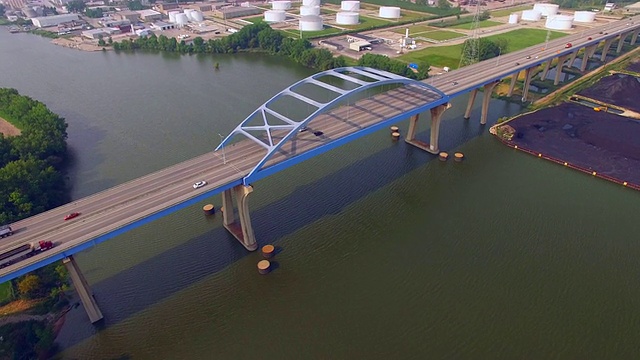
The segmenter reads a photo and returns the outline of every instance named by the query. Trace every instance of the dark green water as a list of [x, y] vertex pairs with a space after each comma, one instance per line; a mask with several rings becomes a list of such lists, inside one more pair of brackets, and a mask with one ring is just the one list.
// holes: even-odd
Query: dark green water
[[[442, 162], [401, 142], [392, 143], [384, 130], [256, 183], [251, 200], [253, 223], [260, 242], [278, 245], [277, 269], [268, 276], [258, 276], [255, 266], [260, 254], [247, 252], [221, 228], [220, 218], [205, 219], [197, 205], [77, 255], [78, 261], [95, 292], [107, 320], [100, 330], [90, 325], [82, 307], [69, 313], [59, 338], [65, 359], [253, 359], [257, 358], [384, 359], [523, 359], [638, 359], [640, 338], [639, 237], [640, 194], [504, 147], [477, 124], [479, 108], [468, 123], [462, 119], [466, 98], [458, 99], [445, 115], [441, 148], [466, 153], [465, 163]], [[254, 55], [207, 57], [142, 54], [86, 53], [50, 45], [44, 38], [0, 32], [0, 86], [13, 87], [41, 101], [67, 118], [75, 160], [71, 174], [74, 198], [81, 197], [213, 149], [218, 140], [265, 100], [311, 72], [284, 60]], [[494, 100], [489, 121], [519, 112], [518, 106]], [[212, 70], [217, 61], [221, 71]]]

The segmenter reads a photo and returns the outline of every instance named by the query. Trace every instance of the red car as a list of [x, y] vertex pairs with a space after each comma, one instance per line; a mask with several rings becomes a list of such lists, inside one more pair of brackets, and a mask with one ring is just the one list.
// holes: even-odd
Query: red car
[[565, 47], [566, 48], [571, 48], [572, 46], [572, 44], [571, 43], [567, 43]]
[[592, 37], [588, 37], [587, 40], [592, 40]]
[[80, 213], [76, 212], [72, 212], [74, 213], [71, 213], [65, 216], [64, 221], [69, 220], [74, 218], [80, 215]]

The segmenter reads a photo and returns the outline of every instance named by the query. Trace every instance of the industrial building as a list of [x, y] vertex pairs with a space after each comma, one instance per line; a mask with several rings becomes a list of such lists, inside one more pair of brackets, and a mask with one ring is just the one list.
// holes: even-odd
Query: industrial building
[[140, 17], [138, 13], [134, 11], [123, 11], [118, 14], [118, 17], [122, 20], [127, 20], [134, 24], [139, 22]]
[[162, 14], [159, 12], [154, 10], [146, 9], [147, 10], [142, 10], [136, 11], [139, 15], [141, 20], [145, 22], [151, 22], [158, 21], [162, 19]]
[[156, 30], [160, 30], [162, 31], [176, 28], [176, 24], [161, 22], [163, 21], [158, 21], [160, 22], [155, 22], [151, 24], [151, 28]]
[[352, 42], [349, 44], [349, 48], [356, 51], [371, 50], [371, 43], [367, 41], [355, 41], [357, 42]]
[[86, 30], [82, 32], [82, 36], [89, 39], [98, 39], [102, 38], [107, 37], [109, 36], [109, 32], [105, 31], [106, 30], [101, 28], [99, 29]]
[[64, 14], [62, 15], [58, 15], [32, 18], [31, 20], [34, 26], [41, 28], [46, 27], [54, 26], [58, 25], [62, 23], [69, 22], [75, 20], [79, 20], [79, 14]]
[[179, 5], [176, 3], [164, 3], [162, 4], [158, 4], [154, 6], [154, 10], [155, 9], [158, 11], [166, 14], [169, 10], [173, 10], [178, 9], [179, 11]]
[[263, 10], [253, 7], [227, 7], [229, 8], [218, 9], [213, 11], [213, 15], [219, 18], [228, 19], [246, 16], [261, 14]]

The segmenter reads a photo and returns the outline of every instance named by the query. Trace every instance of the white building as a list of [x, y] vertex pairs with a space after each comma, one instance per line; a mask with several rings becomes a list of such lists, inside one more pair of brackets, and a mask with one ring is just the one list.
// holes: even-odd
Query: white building
[[63, 23], [69, 22], [75, 20], [79, 20], [79, 14], [61, 14], [63, 15], [58, 15], [32, 18], [31, 20], [34, 26], [42, 28], [45, 27], [54, 26]]
[[616, 8], [616, 4], [614, 3], [609, 3], [609, 2], [605, 4], [604, 11], [611, 11], [615, 9]]

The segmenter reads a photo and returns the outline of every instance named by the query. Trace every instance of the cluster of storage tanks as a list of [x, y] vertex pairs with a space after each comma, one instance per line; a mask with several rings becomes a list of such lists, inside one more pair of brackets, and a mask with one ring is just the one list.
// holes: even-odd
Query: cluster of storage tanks
[[204, 20], [202, 12], [194, 9], [185, 9], [184, 12], [176, 11], [171, 11], [168, 13], [169, 17], [169, 22], [177, 24], [179, 26], [183, 26], [190, 22], [201, 22]]
[[320, 16], [320, 0], [303, 0], [300, 10], [299, 30], [304, 31], [319, 31], [323, 30], [324, 26], [322, 18]]
[[360, 1], [341, 1], [341, 11], [336, 14], [336, 23], [340, 25], [355, 25], [359, 23], [359, 19]]
[[[545, 26], [546, 28], [556, 30], [571, 30], [574, 21], [583, 23], [595, 21], [595, 13], [590, 11], [577, 11], [572, 15], [566, 15], [558, 14], [559, 6], [555, 4], [539, 3], [540, 4], [535, 4], [533, 10], [526, 10], [522, 12], [521, 19], [525, 21], [539, 21], [542, 17], [546, 17]], [[517, 14], [512, 14], [509, 19], [509, 23], [513, 23], [517, 22]], [[513, 22], [512, 21], [512, 17], [515, 17]]]
[[384, 18], [392, 19], [396, 19], [401, 17], [401, 12], [399, 7], [398, 7], [383, 6], [379, 8], [379, 17]]

